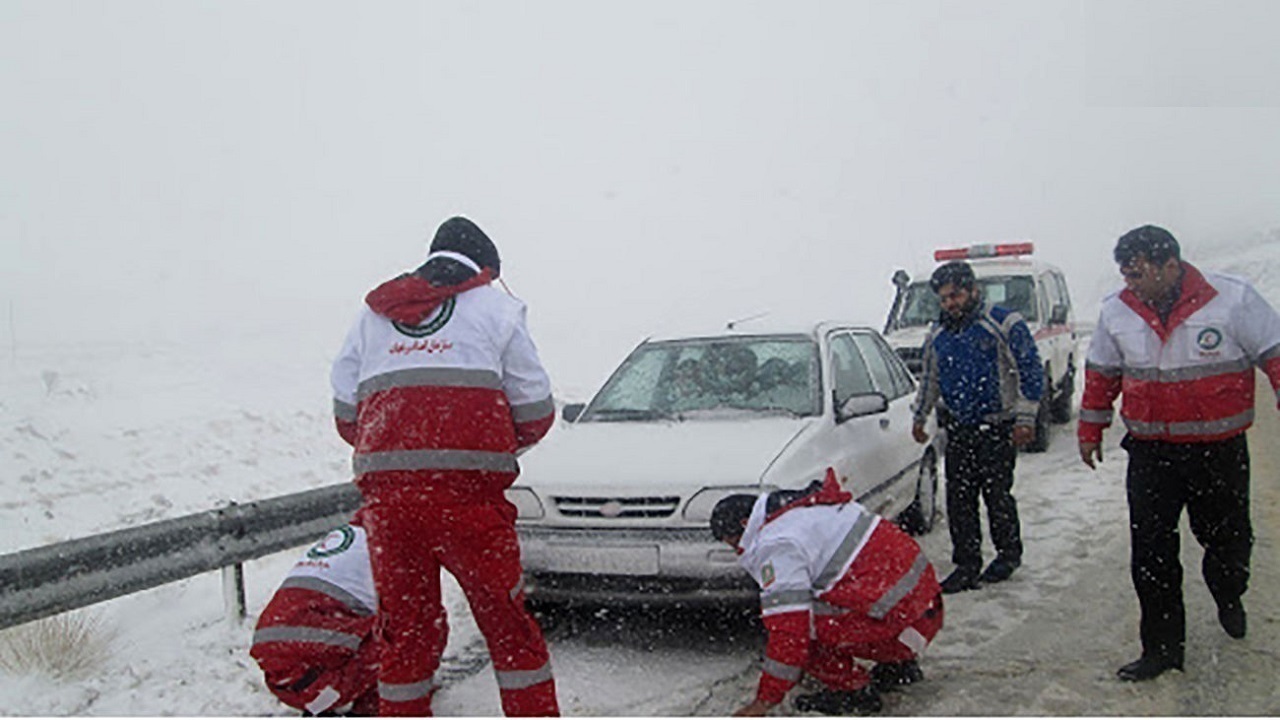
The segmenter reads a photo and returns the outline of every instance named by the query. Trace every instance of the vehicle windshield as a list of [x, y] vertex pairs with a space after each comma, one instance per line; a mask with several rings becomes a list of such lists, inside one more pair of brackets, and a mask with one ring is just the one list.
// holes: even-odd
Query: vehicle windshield
[[[1027, 322], [1037, 322], [1038, 316], [1033, 277], [1026, 275], [977, 277], [977, 285], [982, 290], [984, 298], [993, 303], [1018, 312]], [[896, 328], [928, 325], [938, 319], [940, 306], [936, 295], [927, 281], [913, 283], [908, 286]]]
[[579, 421], [640, 421], [667, 418], [680, 419], [741, 413], [804, 416], [821, 414], [817, 346], [811, 338], [798, 335], [698, 339], [645, 343], [628, 357], [591, 402]]

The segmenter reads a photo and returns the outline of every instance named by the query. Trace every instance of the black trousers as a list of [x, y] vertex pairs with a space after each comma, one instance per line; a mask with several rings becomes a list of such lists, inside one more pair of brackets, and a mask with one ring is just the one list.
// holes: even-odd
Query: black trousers
[[1182, 661], [1185, 647], [1185, 615], [1182, 591], [1183, 572], [1180, 557], [1179, 520], [1185, 506], [1193, 534], [1205, 551], [1201, 570], [1208, 589], [1219, 604], [1239, 599], [1247, 589], [1253, 536], [1249, 512], [1249, 457], [1245, 433], [1214, 443], [1175, 443], [1139, 440], [1127, 435], [1120, 445], [1128, 452], [1127, 487], [1131, 533], [1131, 573], [1141, 610], [1140, 633], [1144, 655], [1159, 655]]
[[981, 549], [982, 535], [979, 511], [979, 498], [986, 503], [992, 541], [999, 557], [1015, 563], [1020, 562], [1023, 550], [1016, 502], [1011, 492], [1017, 452], [1012, 442], [1012, 423], [969, 425], [948, 422], [945, 458], [947, 516], [953, 548], [952, 561], [958, 567], [980, 567], [982, 563]]

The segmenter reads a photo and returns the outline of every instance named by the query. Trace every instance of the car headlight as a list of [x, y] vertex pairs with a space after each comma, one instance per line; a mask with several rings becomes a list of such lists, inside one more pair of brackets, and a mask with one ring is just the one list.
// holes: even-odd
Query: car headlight
[[778, 489], [771, 486], [753, 486], [736, 486], [703, 488], [690, 499], [683, 510], [683, 518], [688, 521], [695, 522], [709, 522], [713, 509], [720, 500], [731, 495], [738, 494], [760, 495]]
[[542, 503], [534, 491], [525, 487], [510, 487], [505, 490], [506, 498], [517, 508], [518, 514], [517, 518], [521, 520], [531, 520], [544, 518], [545, 513]]

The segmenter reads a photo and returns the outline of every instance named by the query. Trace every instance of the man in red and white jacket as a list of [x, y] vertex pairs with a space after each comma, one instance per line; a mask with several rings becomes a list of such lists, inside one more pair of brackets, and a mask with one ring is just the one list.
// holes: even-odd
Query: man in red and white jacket
[[370, 567], [365, 531], [356, 521], [331, 532], [298, 560], [260, 615], [249, 652], [262, 669], [268, 689], [287, 705], [314, 715], [327, 714], [376, 715], [379, 707], [376, 686], [378, 669], [377, 650], [373, 637], [377, 599]]
[[1166, 230], [1148, 224], [1120, 237], [1114, 253], [1127, 288], [1104, 299], [1088, 353], [1078, 432], [1080, 458], [1093, 469], [1102, 458], [1102, 430], [1111, 424], [1114, 399], [1123, 394], [1120, 414], [1128, 432], [1120, 445], [1128, 452], [1127, 487], [1131, 534], [1131, 574], [1140, 605], [1142, 657], [1117, 671], [1125, 681], [1147, 680], [1184, 664], [1185, 628], [1178, 524], [1185, 506], [1193, 533], [1204, 548], [1203, 577], [1218, 606], [1219, 621], [1229, 636], [1243, 638], [1247, 629], [1242, 597], [1247, 588], [1253, 536], [1249, 516], [1249, 458], [1245, 432], [1254, 418], [1255, 366], [1260, 367], [1280, 396], [1280, 314], [1244, 279], [1202, 271], [1181, 260], [1177, 240]]
[[380, 714], [428, 716], [447, 623], [440, 596], [440, 571], [447, 568], [463, 590], [490, 651], [506, 715], [558, 715], [550, 658], [540, 628], [525, 608], [515, 509], [503, 495], [519, 473], [516, 454], [538, 442], [555, 420], [550, 384], [525, 325], [525, 304], [489, 284], [500, 274], [499, 254], [490, 239], [471, 221], [457, 216], [439, 226], [425, 264], [372, 290], [332, 369], [337, 429], [354, 447], [355, 480], [363, 496], [362, 516], [369, 536], [374, 579], [381, 599], [378, 613]]
[[[824, 480], [803, 491], [779, 491], [762, 496], [732, 495], [718, 502], [711, 517], [712, 535], [739, 550], [739, 561], [761, 587], [761, 613], [768, 635], [764, 665], [755, 700], [735, 714], [760, 716], [781, 702], [805, 672], [822, 682], [827, 690], [795, 698], [797, 710], [839, 714], [875, 712], [881, 708], [880, 692], [923, 679], [917, 660], [943, 625], [942, 593], [935, 572], [919, 545], [897, 526], [866, 510], [841, 488], [830, 468]], [[856, 660], [867, 659], [878, 663], [869, 672]]]

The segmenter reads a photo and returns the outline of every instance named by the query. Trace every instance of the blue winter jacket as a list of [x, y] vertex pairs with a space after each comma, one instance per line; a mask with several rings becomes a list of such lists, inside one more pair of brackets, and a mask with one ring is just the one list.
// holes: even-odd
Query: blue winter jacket
[[1044, 374], [1034, 339], [1019, 313], [983, 301], [956, 330], [936, 321], [925, 341], [920, 387], [913, 407], [916, 422], [923, 424], [935, 406], [945, 409], [959, 424], [974, 425], [1012, 420], [1021, 425], [1034, 425], [1044, 382]]

